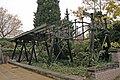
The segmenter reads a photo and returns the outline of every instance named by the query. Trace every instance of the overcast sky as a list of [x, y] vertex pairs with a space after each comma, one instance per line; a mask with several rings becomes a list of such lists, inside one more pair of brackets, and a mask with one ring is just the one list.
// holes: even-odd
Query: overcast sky
[[[14, 15], [18, 15], [18, 18], [22, 21], [23, 25], [22, 27], [23, 31], [27, 31], [33, 29], [33, 21], [34, 15], [33, 17], [33, 12], [36, 12], [37, 6], [36, 1], [38, 0], [0, 0], [0, 7], [2, 7], [8, 10], [9, 13]], [[81, 4], [81, 0], [60, 0], [60, 4], [61, 16], [63, 19], [66, 8], [73, 10], [76, 10], [78, 6], [82, 5]]]

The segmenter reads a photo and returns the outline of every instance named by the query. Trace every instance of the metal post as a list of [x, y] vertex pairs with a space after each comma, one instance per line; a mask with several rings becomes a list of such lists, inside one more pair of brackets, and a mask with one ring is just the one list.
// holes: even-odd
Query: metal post
[[92, 12], [91, 17], [91, 22], [92, 20], [91, 25], [91, 30], [90, 43], [90, 52], [93, 52], [94, 46], [94, 17]]
[[13, 59], [15, 54], [18, 43], [16, 40], [16, 44], [12, 55], [12, 59]]
[[36, 62], [38, 62], [37, 57], [35, 50], [35, 45], [34, 43], [33, 51], [35, 58]]
[[92, 59], [91, 61], [91, 55], [93, 55], [94, 45], [94, 16], [92, 12], [91, 17], [91, 31], [90, 40], [89, 53], [89, 67], [91, 64]]
[[24, 43], [22, 43], [22, 45], [20, 53], [18, 60], [19, 63], [21, 60], [21, 58], [24, 46]]
[[69, 16], [68, 9], [66, 9], [66, 13], [65, 16], [66, 14], [66, 18], [69, 22]]
[[29, 61], [27, 52], [25, 43], [24, 45], [25, 53], [26, 57], [26, 60]]
[[3, 64], [5, 62], [4, 59], [3, 54], [1, 48], [1, 44], [0, 46], [0, 64]]
[[102, 6], [101, 0], [100, 1], [100, 6], [99, 4], [100, 10], [101, 12], [101, 4]]
[[104, 17], [105, 29], [107, 29], [107, 19], [105, 18]]
[[50, 64], [50, 55], [49, 57], [50, 54], [48, 46], [47, 41], [45, 41], [45, 45], [47, 50], [48, 58], [48, 64]]
[[71, 62], [73, 62], [73, 56], [72, 56], [70, 44], [69, 40], [68, 38], [67, 43], [70, 56]]
[[85, 17], [81, 17], [82, 19], [82, 29], [83, 37], [83, 41], [85, 39], [84, 34], [84, 29], [83, 18]]
[[76, 31], [77, 28], [77, 24], [76, 26], [77, 20], [78, 19], [73, 20], [75, 21], [75, 38], [76, 40], [77, 30]]
[[36, 42], [32, 41], [32, 51], [30, 56], [29, 63], [27, 64], [31, 65], [32, 60], [34, 52], [35, 52], [35, 47], [34, 49], [35, 45], [35, 43]]

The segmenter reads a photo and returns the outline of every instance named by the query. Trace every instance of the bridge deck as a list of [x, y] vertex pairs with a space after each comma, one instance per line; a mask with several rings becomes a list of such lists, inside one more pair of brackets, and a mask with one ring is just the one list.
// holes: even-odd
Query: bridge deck
[[1, 64], [0, 67], [0, 80], [54, 80], [50, 78], [49, 78], [39, 74], [32, 72], [17, 66], [9, 64]]

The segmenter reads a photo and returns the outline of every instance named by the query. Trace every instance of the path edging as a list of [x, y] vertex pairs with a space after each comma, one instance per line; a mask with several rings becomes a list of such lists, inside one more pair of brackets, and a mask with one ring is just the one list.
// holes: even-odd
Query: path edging
[[49, 70], [47, 70], [37, 67], [29, 65], [23, 64], [13, 61], [9, 61], [9, 63], [14, 65], [19, 66], [28, 70], [33, 71], [42, 75], [44, 75], [55, 79], [59, 79], [70, 80], [85, 80], [84, 77], [79, 76], [71, 75], [62, 74], [58, 72], [54, 72]]

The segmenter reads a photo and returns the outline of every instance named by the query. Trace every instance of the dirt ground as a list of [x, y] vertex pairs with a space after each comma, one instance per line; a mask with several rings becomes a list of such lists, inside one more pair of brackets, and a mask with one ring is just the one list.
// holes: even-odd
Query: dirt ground
[[118, 76], [113, 80], [120, 80], [120, 75]]
[[54, 80], [52, 79], [39, 74], [35, 73], [31, 71], [29, 71], [20, 67], [14, 65], [8, 64], [0, 64], [0, 80]]

